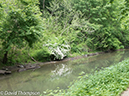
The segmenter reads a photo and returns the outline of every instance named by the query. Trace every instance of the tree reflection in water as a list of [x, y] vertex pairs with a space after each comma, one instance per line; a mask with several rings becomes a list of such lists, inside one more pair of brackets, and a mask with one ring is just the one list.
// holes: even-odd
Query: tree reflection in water
[[58, 64], [60, 65], [56, 65], [56, 69], [52, 71], [51, 70], [52, 76], [50, 76], [54, 79], [59, 79], [59, 77], [68, 75], [68, 74], [72, 73], [73, 70], [70, 68], [71, 67], [65, 64]]

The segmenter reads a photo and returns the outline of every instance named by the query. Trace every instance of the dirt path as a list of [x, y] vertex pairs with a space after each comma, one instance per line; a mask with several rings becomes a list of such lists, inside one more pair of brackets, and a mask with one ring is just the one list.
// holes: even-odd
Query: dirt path
[[129, 96], [129, 88], [120, 95], [122, 96]]

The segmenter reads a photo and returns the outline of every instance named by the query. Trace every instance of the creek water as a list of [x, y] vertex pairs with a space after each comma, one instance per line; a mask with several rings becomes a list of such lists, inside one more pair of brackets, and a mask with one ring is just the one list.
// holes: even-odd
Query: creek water
[[30, 70], [18, 73], [17, 72], [10, 75], [8, 75], [0, 76], [0, 91], [37, 91], [41, 93], [46, 90], [49, 89], [49, 90], [54, 89], [55, 89], [58, 87], [61, 89], [67, 89], [71, 81], [76, 80], [81, 72], [86, 72], [84, 73], [89, 74], [95, 70], [95, 68], [99, 68], [100, 69], [103, 67], [107, 67], [114, 64], [119, 62], [129, 57], [129, 50], [124, 50], [126, 51], [117, 51], [115, 52], [102, 54], [86, 58], [87, 57], [84, 57], [80, 59], [67, 61], [65, 62], [63, 61], [62, 63], [61, 61], [57, 63], [53, 64], [44, 65], [39, 69], [34, 70]]

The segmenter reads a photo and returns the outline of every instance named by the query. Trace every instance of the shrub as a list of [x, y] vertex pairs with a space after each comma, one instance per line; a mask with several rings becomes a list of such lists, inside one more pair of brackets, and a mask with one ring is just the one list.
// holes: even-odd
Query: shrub
[[106, 50], [114, 50], [122, 48], [124, 48], [124, 45], [122, 40], [123, 40], [122, 34], [120, 34], [121, 32], [117, 30], [113, 29], [113, 30], [110, 28], [103, 28], [103, 29], [96, 31], [96, 32], [89, 35], [89, 39], [87, 41], [88, 48], [89, 47], [93, 49], [105, 51]]
[[60, 59], [58, 60], [62, 59], [67, 56], [70, 50], [70, 47], [67, 43], [63, 38], [58, 38], [60, 37], [56, 38], [58, 37], [54, 37], [50, 39], [49, 39], [46, 44], [43, 45], [43, 47], [47, 47], [50, 53], [50, 55], [53, 55], [55, 57], [52, 59], [56, 60], [54, 59]]
[[[32, 50], [30, 51], [31, 53], [30, 55], [37, 61], [42, 61], [43, 62], [52, 60], [51, 59], [50, 55], [51, 55], [48, 49], [47, 48], [44, 48], [35, 50], [34, 51]], [[31, 52], [32, 51], [33, 51], [33, 52]]]

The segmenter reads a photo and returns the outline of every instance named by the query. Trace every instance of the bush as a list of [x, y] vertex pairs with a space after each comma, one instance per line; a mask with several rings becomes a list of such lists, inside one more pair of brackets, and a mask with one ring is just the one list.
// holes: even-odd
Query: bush
[[31, 50], [32, 51], [34, 51], [30, 53], [32, 54], [30, 54], [36, 61], [40, 61], [44, 62], [47, 61], [51, 61], [51, 56], [50, 58], [51, 55], [48, 49], [47, 48], [43, 48], [41, 49], [33, 50], [35, 51]]
[[123, 39], [123, 34], [122, 36], [121, 31], [113, 29], [113, 30], [110, 28], [103, 28], [103, 29], [96, 31], [96, 32], [89, 35], [89, 39], [87, 41], [88, 48], [89, 46], [91, 49], [98, 50], [103, 50], [101, 51], [110, 50], [114, 50], [124, 48]]
[[50, 53], [50, 55], [53, 55], [55, 57], [53, 58], [54, 60], [57, 59], [59, 60], [62, 59], [67, 56], [70, 50], [70, 47], [64, 39], [60, 37], [61, 38], [57, 37], [59, 38], [55, 37], [50, 39], [49, 39], [46, 44], [45, 44], [42, 46], [48, 48], [48, 49]]

